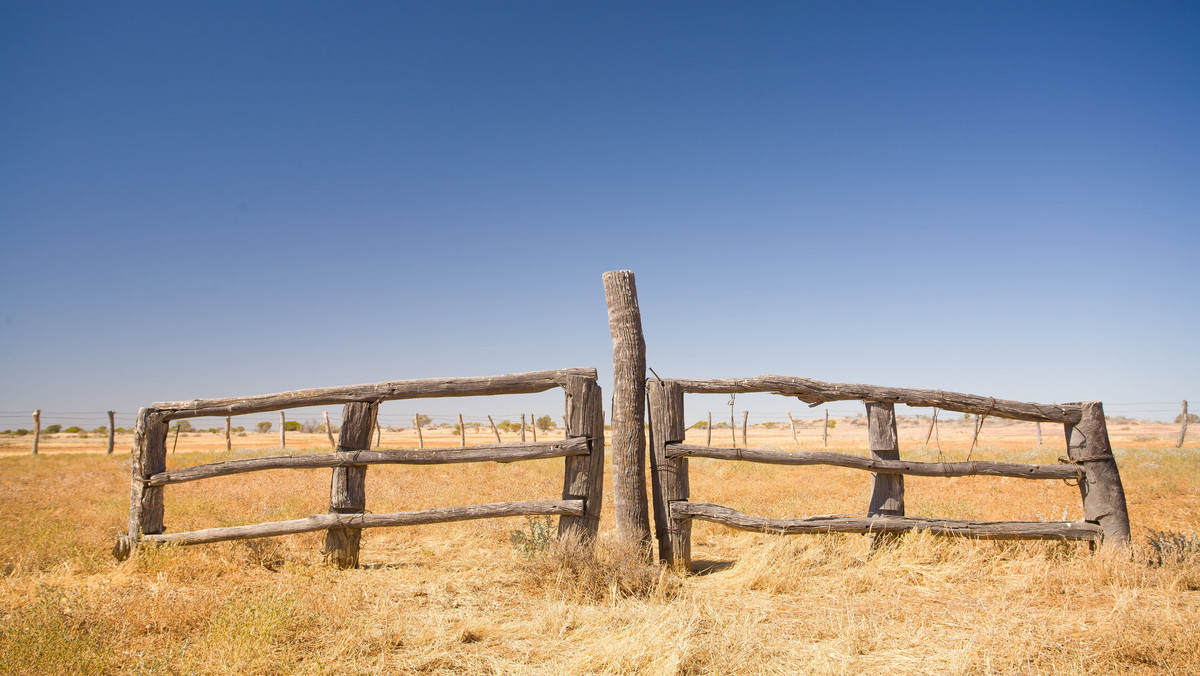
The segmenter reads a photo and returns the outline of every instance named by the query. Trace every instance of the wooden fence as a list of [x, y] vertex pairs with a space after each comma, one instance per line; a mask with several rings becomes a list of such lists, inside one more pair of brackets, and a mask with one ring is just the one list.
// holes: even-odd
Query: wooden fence
[[[654, 378], [648, 381], [652, 485], [656, 529], [660, 560], [687, 569], [691, 561], [691, 519], [701, 519], [744, 530], [789, 534], [838, 532], [891, 534], [914, 530], [986, 539], [1052, 539], [1097, 541], [1125, 547], [1130, 541], [1129, 519], [1119, 473], [1110, 446], [1101, 402], [1049, 405], [1005, 400], [950, 392], [830, 383], [795, 377], [765, 376], [756, 378], [721, 380], [666, 380]], [[813, 406], [832, 401], [859, 400], [867, 405], [870, 457], [828, 452], [784, 452], [771, 450], [718, 448], [684, 443], [685, 423], [683, 400], [684, 393], [744, 393], [763, 392], [795, 397]], [[778, 519], [750, 516], [721, 505], [690, 501], [688, 460], [695, 457], [790, 465], [828, 465], [873, 471], [872, 490], [865, 518], [825, 516]], [[896, 403], [1028, 421], [1064, 424], [1067, 443], [1065, 464], [1037, 465], [984, 461], [937, 463], [900, 460], [894, 409]], [[1085, 510], [1084, 522], [988, 522], [909, 517], [904, 514], [904, 475], [943, 477], [983, 475], [1037, 479], [1077, 480]]]
[[[356, 567], [362, 529], [520, 515], [559, 515], [559, 537], [574, 529], [590, 541], [596, 536], [601, 506], [604, 459], [603, 409], [595, 368], [577, 368], [486, 377], [410, 380], [305, 390], [250, 397], [159, 403], [140, 409], [135, 427], [128, 534], [119, 538], [113, 553], [122, 560], [143, 543], [196, 544], [326, 530], [324, 552], [327, 560], [341, 567]], [[566, 436], [562, 442], [500, 443], [439, 450], [369, 449], [380, 402], [402, 399], [537, 393], [561, 386], [566, 398]], [[555, 457], [565, 457], [564, 486], [561, 500], [517, 501], [381, 514], [365, 514], [365, 475], [370, 464], [435, 464], [490, 461], [505, 462]], [[333, 468], [329, 513], [293, 520], [174, 533], [164, 532], [164, 487], [170, 484], [255, 471], [285, 468]], [[166, 439], [170, 421], [194, 417], [239, 415], [338, 403], [345, 404], [337, 450], [327, 454], [284, 455], [236, 460], [168, 470], [166, 466]]]

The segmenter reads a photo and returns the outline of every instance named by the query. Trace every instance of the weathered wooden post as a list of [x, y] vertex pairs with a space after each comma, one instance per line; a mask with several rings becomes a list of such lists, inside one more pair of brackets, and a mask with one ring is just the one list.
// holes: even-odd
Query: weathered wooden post
[[286, 435], [285, 431], [286, 427], [286, 423], [285, 412], [281, 410], [279, 413], [280, 421], [279, 423], [280, 427], [279, 434], [280, 432], [280, 438], [281, 450], [286, 448]]
[[1132, 540], [1125, 496], [1116, 462], [1112, 453], [1101, 402], [1093, 401], [1081, 403], [1081, 419], [1078, 424], [1065, 424], [1068, 458], [1071, 462], [1085, 468], [1085, 477], [1079, 481], [1086, 521], [1099, 524], [1102, 530], [1103, 544], [1110, 547], [1127, 548]]
[[323, 418], [328, 439], [332, 448], [336, 451], [336, 443], [333, 436], [332, 428], [327, 411], [323, 411]]
[[[418, 439], [418, 448], [423, 450], [423, 436], [421, 427], [420, 414], [414, 414], [414, 426], [416, 430]], [[497, 434], [497, 438], [499, 442], [499, 437]], [[494, 430], [494, 424], [493, 427]]]
[[123, 560], [136, 550], [142, 535], [162, 533], [164, 529], [163, 522], [163, 486], [151, 486], [146, 483], [152, 475], [166, 470], [166, 438], [168, 433], [169, 423], [161, 418], [152, 408], [140, 408], [135, 424], [135, 435], [131, 466], [131, 492], [128, 533], [124, 541], [118, 541], [114, 553], [119, 560]]
[[670, 505], [676, 501], [687, 501], [690, 495], [687, 458], [666, 458], [666, 444], [684, 441], [685, 431], [682, 390], [675, 381], [652, 381], [648, 384], [650, 404], [651, 476], [654, 498], [654, 514], [660, 561], [687, 571], [691, 564], [690, 539], [691, 519], [673, 519]]
[[226, 415], [225, 420], [225, 433], [226, 451], [228, 452], [232, 450], [231, 435], [231, 417]]
[[466, 447], [466, 436], [465, 425], [463, 421], [462, 413], [459, 413], [458, 416], [460, 435], [460, 447]]
[[568, 376], [564, 385], [567, 415], [565, 438], [583, 437], [588, 440], [589, 454], [585, 456], [569, 456], [565, 458], [563, 500], [584, 500], [584, 512], [582, 516], [562, 515], [559, 520], [558, 537], [562, 538], [574, 529], [589, 546], [595, 541], [598, 530], [602, 503], [605, 443], [602, 394], [601, 389], [593, 378], [578, 376]]
[[787, 414], [791, 430], [791, 435], [796, 446], [799, 447], [800, 445], [798, 441], [796, 429], [794, 420], [789, 410]]
[[707, 426], [706, 445], [711, 446], [712, 438], [712, 412], [708, 412]]
[[1177, 448], [1182, 447], [1185, 439], [1188, 423], [1188, 403], [1186, 399], [1182, 401], [1181, 423], [1179, 436], [1177, 444]]
[[612, 439], [612, 465], [615, 514], [618, 537], [628, 542], [648, 543], [650, 539], [649, 520], [645, 482], [645, 402], [646, 350], [633, 271], [605, 271], [603, 278], [613, 349]]
[[537, 428], [535, 414], [531, 413], [529, 414], [530, 422], [530, 429], [532, 434], [532, 438], [533, 442], [537, 443]]
[[[374, 428], [375, 438], [375, 448], [382, 448], [382, 426], [376, 417]], [[461, 415], [460, 418], [461, 421]], [[465, 430], [464, 433], [465, 436]]]
[[827, 447], [828, 436], [829, 422], [829, 414], [828, 409], [825, 409], [824, 414], [824, 423], [822, 437], [823, 443], [823, 447]]
[[[869, 449], [873, 458], [885, 460], [900, 460], [898, 437], [893, 403], [865, 401], [868, 419]], [[872, 473], [872, 489], [867, 516], [904, 516], [904, 475]], [[873, 544], [877, 545], [896, 538], [882, 538], [877, 535]]]
[[526, 422], [525, 415], [523, 412], [521, 415], [521, 427], [520, 438], [522, 443], [526, 442]]
[[1036, 423], [1037, 444], [1040, 448], [1043, 444], [1041, 425], [1040, 421]]
[[114, 451], [115, 441], [115, 411], [109, 410], [107, 413], [109, 422], [108, 429], [108, 433], [107, 454], [112, 455]]
[[747, 409], [744, 412], [742, 430], [742, 435], [743, 447], [748, 448], [747, 433], [748, 421], [748, 417], [749, 413]]
[[40, 420], [41, 409], [37, 409], [32, 413], [34, 430], [34, 435], [32, 445], [32, 455], [37, 455], [39, 446], [41, 429]]
[[[337, 452], [349, 462], [353, 461], [354, 451], [369, 450], [378, 407], [376, 403], [362, 402], [353, 402], [345, 405]], [[330, 513], [360, 515], [365, 512], [365, 480], [367, 465], [349, 465], [334, 468], [332, 474], [330, 500]], [[362, 528], [338, 527], [326, 531], [324, 554], [326, 561], [343, 568], [357, 568]]]
[[488, 419], [492, 430], [495, 436], [497, 443], [502, 443], [500, 434], [491, 416], [488, 414]]

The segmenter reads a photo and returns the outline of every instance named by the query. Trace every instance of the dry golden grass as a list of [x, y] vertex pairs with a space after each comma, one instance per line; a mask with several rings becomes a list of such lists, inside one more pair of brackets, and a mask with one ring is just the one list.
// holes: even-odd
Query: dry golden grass
[[[693, 555], [708, 573], [688, 576], [639, 563], [637, 554], [613, 543], [609, 503], [596, 560], [569, 541], [529, 558], [509, 538], [514, 529], [537, 534], [537, 523], [514, 519], [364, 531], [361, 570], [337, 571], [321, 565], [319, 533], [262, 541], [151, 550], [119, 566], [107, 552], [126, 520], [129, 487], [127, 454], [103, 455], [103, 439], [44, 439], [41, 457], [29, 457], [27, 438], [0, 449], [0, 493], [9, 525], [0, 534], [0, 673], [463, 673], [575, 674], [808, 673], [1200, 673], [1200, 558], [1184, 556], [1150, 567], [1145, 529], [1185, 531], [1193, 527], [1200, 491], [1197, 442], [1174, 450], [1174, 426], [1110, 423], [1138, 542], [1132, 558], [1090, 553], [1086, 545], [976, 542], [912, 535], [874, 554], [863, 536], [767, 536], [696, 523]], [[862, 512], [869, 489], [868, 474], [833, 468], [787, 468], [693, 460], [692, 497], [767, 516]], [[510, 499], [555, 497], [561, 490], [561, 460], [510, 464], [370, 468], [367, 487], [368, 509], [379, 512]], [[166, 524], [170, 531], [298, 517], [326, 509], [329, 473], [317, 470], [250, 474], [167, 487]], [[962, 518], [1052, 520], [1082, 515], [1077, 489], [1055, 482], [1008, 479], [910, 479], [906, 481], [909, 514]], [[1032, 424], [988, 421], [974, 457], [1053, 463], [1062, 452], [1061, 432], [1044, 425], [1046, 448], [1035, 448]], [[169, 467], [268, 453], [275, 435], [247, 435], [226, 455], [220, 436], [183, 436]], [[966, 457], [971, 428], [958, 421], [939, 429], [943, 456], [957, 460]], [[938, 449], [920, 450], [927, 428], [918, 421], [900, 425], [904, 457], [936, 460]], [[831, 437], [831, 448], [862, 452], [866, 427], [842, 418]], [[771, 430], [751, 428], [751, 444], [784, 449], [794, 447], [786, 425]], [[324, 436], [290, 435], [288, 444], [324, 451]], [[820, 448], [820, 428], [803, 428], [801, 447]], [[430, 433], [430, 445], [455, 445], [456, 438]], [[409, 438], [385, 435], [384, 445], [411, 444]], [[729, 444], [728, 429], [714, 431], [714, 443]], [[704, 441], [704, 431], [691, 430], [688, 441]]]

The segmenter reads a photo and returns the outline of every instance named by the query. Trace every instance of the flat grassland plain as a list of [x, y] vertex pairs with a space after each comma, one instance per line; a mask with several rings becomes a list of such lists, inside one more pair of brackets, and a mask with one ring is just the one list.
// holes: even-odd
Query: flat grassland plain
[[[1192, 533], [1200, 505], [1200, 450], [1194, 437], [1176, 450], [1178, 426], [1113, 418], [1108, 425], [1128, 499], [1135, 543], [1131, 557], [1089, 552], [1088, 544], [985, 542], [911, 534], [874, 553], [867, 537], [855, 535], [773, 536], [694, 522], [693, 555], [704, 574], [686, 575], [644, 564], [614, 541], [610, 486], [596, 560], [568, 546], [541, 551], [543, 520], [503, 519], [364, 531], [361, 569], [340, 571], [321, 564], [321, 533], [189, 547], [160, 547], [118, 565], [108, 551], [127, 520], [130, 436], [120, 436], [116, 454], [107, 457], [102, 436], [43, 435], [39, 457], [29, 456], [29, 437], [0, 439], [0, 493], [5, 521], [0, 533], [0, 673], [159, 673], [319, 674], [348, 673], [683, 674], [1000, 673], [1200, 673], [1200, 551], [1156, 558], [1148, 530]], [[748, 513], [775, 517], [864, 512], [870, 485], [869, 473], [829, 467], [785, 467], [693, 459], [691, 463], [692, 500], [717, 502]], [[556, 498], [561, 494], [562, 459], [498, 465], [372, 466], [367, 473], [367, 509], [384, 512], [517, 499]], [[167, 486], [165, 522], [169, 532], [301, 517], [327, 511], [329, 470], [276, 470]], [[1083, 518], [1078, 490], [1061, 482], [982, 477], [945, 479], [906, 477], [907, 513], [963, 519], [1063, 520]], [[1065, 451], [1061, 427], [1043, 424], [1044, 446], [1037, 446], [1034, 424], [987, 419], [972, 457], [1053, 464]], [[222, 434], [183, 434], [169, 468], [278, 453], [277, 433], [239, 435], [227, 454]], [[928, 420], [900, 419], [901, 456], [915, 460], [966, 459], [973, 426], [962, 420], [940, 422], [937, 439], [924, 448]], [[866, 454], [866, 418], [838, 418], [828, 449]], [[750, 445], [784, 450], [797, 448], [786, 425], [750, 427]], [[327, 452], [326, 437], [289, 433], [288, 452]], [[822, 449], [820, 421], [800, 422], [799, 448]], [[410, 430], [383, 434], [383, 447], [415, 447], [415, 433]], [[425, 431], [427, 447], [455, 446], [459, 440], [446, 429]], [[713, 429], [713, 445], [732, 445], [730, 429]], [[468, 443], [487, 443], [489, 430], [468, 434]], [[691, 429], [687, 441], [704, 444], [705, 430]]]

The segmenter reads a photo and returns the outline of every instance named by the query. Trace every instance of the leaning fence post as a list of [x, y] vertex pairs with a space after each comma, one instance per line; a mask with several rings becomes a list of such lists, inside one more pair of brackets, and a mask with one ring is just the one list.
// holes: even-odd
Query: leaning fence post
[[466, 434], [464, 421], [461, 413], [459, 413], [458, 416], [460, 436], [460, 447], [466, 447]]
[[688, 460], [684, 458], [667, 458], [666, 444], [685, 441], [685, 431], [682, 390], [675, 381], [650, 381], [648, 385], [650, 403], [651, 475], [654, 498], [655, 529], [659, 547], [659, 557], [661, 561], [685, 570], [690, 570], [691, 560], [690, 541], [691, 519], [674, 519], [672, 513], [672, 502], [688, 500], [690, 493], [688, 474]]
[[232, 450], [231, 435], [231, 417], [226, 415], [225, 420], [225, 433], [226, 451], [228, 452]]
[[578, 530], [584, 541], [590, 545], [595, 540], [598, 530], [602, 504], [605, 443], [602, 392], [595, 379], [581, 376], [568, 376], [564, 385], [567, 415], [565, 441], [575, 437], [583, 437], [588, 440], [589, 454], [582, 456], [569, 456], [565, 458], [563, 500], [584, 500], [584, 516], [562, 515], [559, 520], [558, 535], [562, 539], [570, 530]]
[[142, 535], [163, 533], [163, 486], [149, 486], [146, 482], [152, 475], [166, 470], [166, 441], [169, 423], [161, 419], [154, 409], [140, 408], [135, 425], [135, 438], [131, 466], [131, 496], [127, 538], [123, 542], [119, 540], [113, 551], [119, 560], [123, 560], [137, 548]]
[[[879, 402], [865, 401], [868, 419], [869, 449], [873, 458], [887, 460], [900, 460], [897, 430], [893, 404], [889, 402]], [[872, 489], [867, 516], [904, 516], [904, 475], [872, 473]]]
[[40, 417], [41, 410], [37, 409], [32, 413], [34, 428], [34, 435], [32, 445], [32, 455], [37, 455], [41, 432]]
[[[349, 461], [353, 459], [354, 451], [369, 450], [378, 407], [376, 403], [362, 402], [352, 402], [345, 405], [337, 452]], [[333, 468], [332, 474], [329, 513], [360, 515], [365, 512], [365, 480], [367, 465], [349, 465]], [[340, 526], [327, 530], [324, 545], [325, 560], [342, 568], [357, 568], [362, 529]]]
[[602, 276], [613, 346], [612, 441], [612, 463], [614, 502], [618, 538], [629, 542], [648, 543], [650, 536], [645, 479], [645, 398], [646, 352], [634, 274], [631, 270], [605, 272]]
[[1082, 467], [1085, 471], [1085, 476], [1079, 483], [1086, 521], [1100, 524], [1104, 545], [1126, 548], [1131, 544], [1131, 534], [1126, 501], [1117, 465], [1111, 449], [1101, 402], [1093, 401], [1081, 403], [1081, 421], [1076, 424], [1064, 424], [1069, 461]]
[[498, 444], [502, 443], [500, 434], [491, 415], [487, 415], [492, 430]]
[[333, 436], [332, 428], [327, 411], [323, 411], [323, 418], [328, 439], [332, 448], [336, 451], [336, 443]]
[[108, 433], [107, 454], [112, 455], [114, 451], [115, 439], [115, 411], [111, 410], [107, 412], [109, 422]]
[[799, 447], [800, 445], [798, 440], [796, 431], [795, 422], [789, 410], [787, 414], [791, 430], [791, 435], [796, 446]]
[[[421, 427], [420, 414], [414, 414], [414, 426], [416, 430], [418, 439], [418, 448], [423, 450], [423, 436]], [[497, 435], [497, 439], [499, 443], [499, 438]]]
[[1177, 444], [1177, 448], [1181, 448], [1184, 442], [1188, 424], [1188, 403], [1185, 398], [1182, 402], [1181, 423], [1179, 436]]

